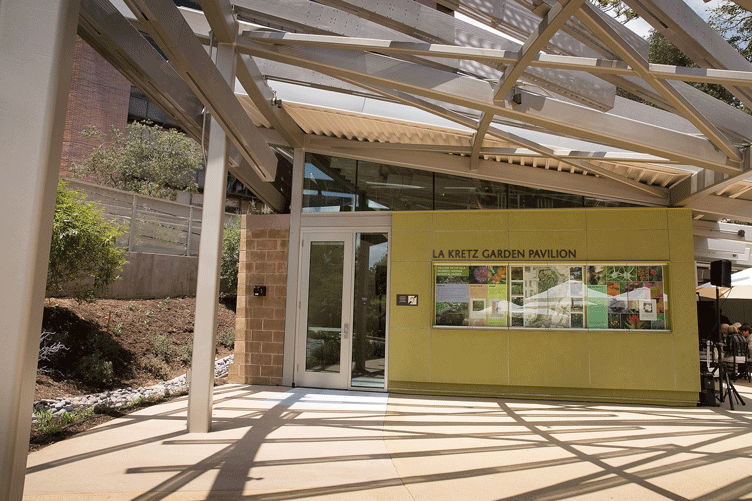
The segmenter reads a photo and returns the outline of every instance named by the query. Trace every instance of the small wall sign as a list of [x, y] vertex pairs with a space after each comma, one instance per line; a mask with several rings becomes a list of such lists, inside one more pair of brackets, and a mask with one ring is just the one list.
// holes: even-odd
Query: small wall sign
[[396, 301], [397, 306], [418, 306], [418, 294], [397, 294], [397, 303]]

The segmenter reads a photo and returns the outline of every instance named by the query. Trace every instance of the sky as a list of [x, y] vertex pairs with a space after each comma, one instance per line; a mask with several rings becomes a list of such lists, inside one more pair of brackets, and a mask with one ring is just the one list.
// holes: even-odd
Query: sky
[[[711, 0], [710, 2], [706, 3], [701, 0], [685, 0], [685, 3], [689, 6], [705, 20], [707, 21], [709, 10], [719, 5], [721, 0]], [[648, 37], [651, 26], [646, 22], [641, 19], [634, 19], [625, 25], [644, 38]]]
[[[711, 0], [706, 3], [702, 0], [685, 0], [685, 3], [697, 12], [706, 22], [709, 16], [709, 11], [720, 4], [722, 0]], [[651, 28], [649, 24], [643, 20], [638, 18], [630, 21], [625, 25], [642, 37], [647, 39]], [[508, 38], [503, 34], [497, 31], [487, 27], [470, 18], [459, 13], [455, 13], [455, 17], [469, 23]]]

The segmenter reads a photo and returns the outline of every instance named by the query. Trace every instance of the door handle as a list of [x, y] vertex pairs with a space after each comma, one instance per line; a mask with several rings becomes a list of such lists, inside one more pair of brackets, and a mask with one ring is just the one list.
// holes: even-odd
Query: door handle
[[348, 323], [344, 323], [343, 332], [343, 339], [347, 339], [349, 334], [349, 327]]

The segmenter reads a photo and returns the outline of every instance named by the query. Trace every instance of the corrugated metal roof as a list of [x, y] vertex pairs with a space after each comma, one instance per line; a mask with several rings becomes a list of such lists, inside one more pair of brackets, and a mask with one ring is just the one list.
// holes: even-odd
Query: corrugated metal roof
[[[304, 132], [321, 136], [343, 138], [360, 141], [400, 144], [420, 144], [470, 147], [472, 143], [472, 134], [459, 130], [382, 117], [296, 103], [285, 102], [283, 106]], [[510, 145], [500, 142], [493, 142], [494, 147], [510, 147]]]
[[[284, 102], [284, 108], [306, 134], [367, 142], [440, 146], [454, 146], [468, 149], [472, 148], [473, 132], [389, 118], [297, 103]], [[680, 168], [674, 168], [669, 165], [620, 163], [592, 160], [592, 164], [620, 175], [651, 186], [669, 187], [688, 177], [692, 173]], [[518, 156], [486, 154], [482, 156], [486, 160], [514, 164], [581, 175], [597, 175], [565, 162], [532, 153], [530, 156]], [[517, 148], [513, 143], [488, 138], [483, 143], [483, 148]]]

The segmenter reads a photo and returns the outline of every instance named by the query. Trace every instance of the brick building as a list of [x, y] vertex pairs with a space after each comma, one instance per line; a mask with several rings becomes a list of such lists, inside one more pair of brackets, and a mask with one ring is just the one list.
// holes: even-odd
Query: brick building
[[74, 62], [68, 109], [66, 117], [60, 172], [61, 177], [71, 177], [70, 167], [84, 159], [91, 150], [99, 144], [98, 140], [84, 138], [81, 133], [87, 126], [94, 126], [102, 131], [109, 132], [112, 126], [121, 130], [127, 126], [131, 86], [130, 82], [86, 43], [80, 37], [76, 37]]

